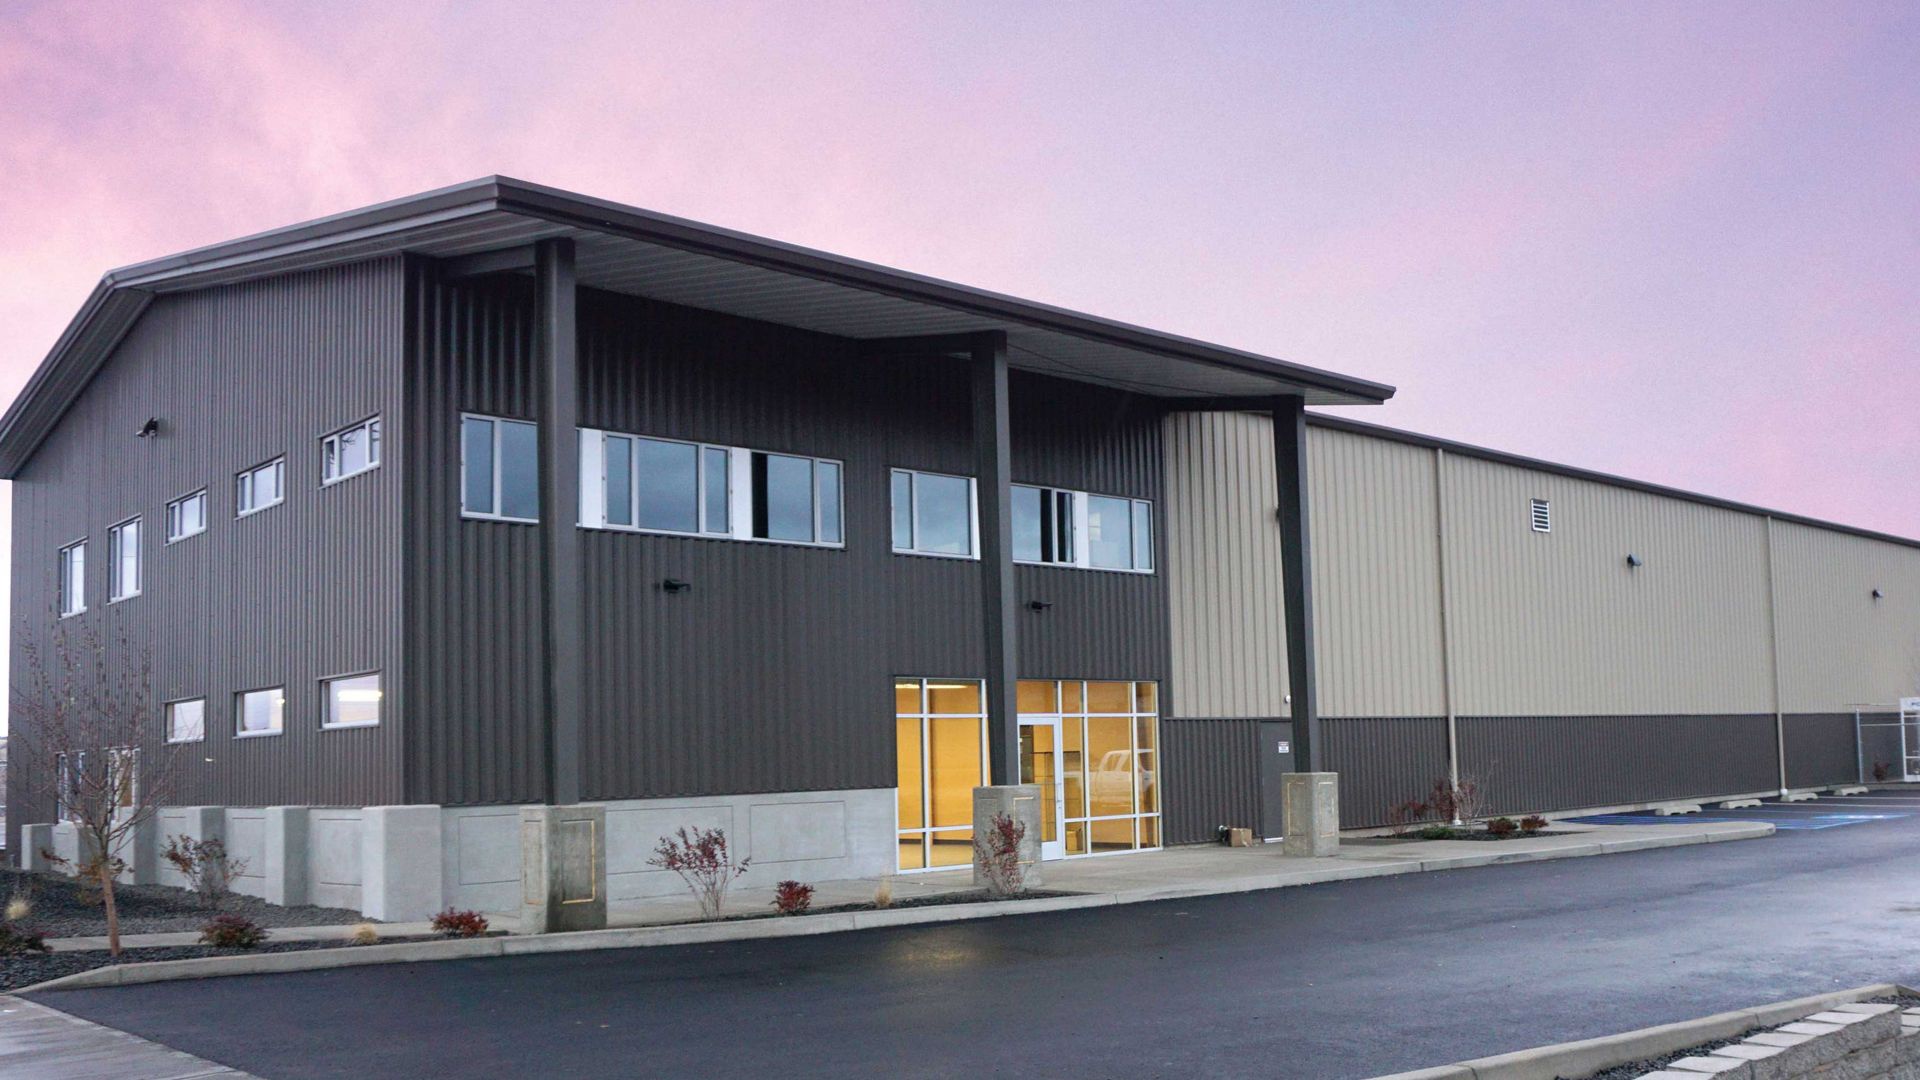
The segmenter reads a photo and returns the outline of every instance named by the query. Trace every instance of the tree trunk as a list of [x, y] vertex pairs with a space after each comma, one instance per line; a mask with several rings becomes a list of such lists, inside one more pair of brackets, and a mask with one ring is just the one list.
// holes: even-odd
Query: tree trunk
[[109, 952], [116, 959], [122, 954], [115, 891], [114, 874], [111, 859], [103, 859], [100, 864], [98, 873], [101, 886], [105, 912]]

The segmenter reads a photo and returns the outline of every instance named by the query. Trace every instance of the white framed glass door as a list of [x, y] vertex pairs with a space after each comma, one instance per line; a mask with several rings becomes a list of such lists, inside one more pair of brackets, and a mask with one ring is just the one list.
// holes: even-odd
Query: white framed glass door
[[1041, 841], [1040, 856], [1043, 860], [1060, 859], [1066, 854], [1061, 828], [1065, 808], [1062, 787], [1061, 749], [1062, 719], [1057, 716], [1021, 716], [1020, 721], [1020, 761], [1021, 783], [1036, 785], [1040, 790]]

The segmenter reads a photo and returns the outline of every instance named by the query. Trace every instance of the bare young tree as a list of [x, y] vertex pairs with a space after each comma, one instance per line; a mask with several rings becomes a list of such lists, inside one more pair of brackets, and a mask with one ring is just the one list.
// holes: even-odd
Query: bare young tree
[[114, 879], [127, 867], [119, 855], [140, 828], [153, 819], [172, 794], [176, 748], [168, 744], [152, 694], [151, 650], [135, 646], [121, 627], [109, 639], [92, 623], [56, 619], [44, 643], [23, 626], [19, 632], [21, 664], [14, 674], [11, 714], [13, 760], [25, 766], [12, 778], [17, 790], [25, 785], [40, 805], [53, 804], [58, 819], [73, 823], [79, 833], [79, 852], [73, 868], [78, 876], [98, 882], [104, 906], [111, 955], [121, 952]]

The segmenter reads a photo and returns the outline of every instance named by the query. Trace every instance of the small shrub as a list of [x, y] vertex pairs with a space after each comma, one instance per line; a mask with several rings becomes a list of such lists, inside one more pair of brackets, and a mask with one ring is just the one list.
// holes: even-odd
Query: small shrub
[[1883, 783], [1887, 781], [1890, 774], [1890, 767], [1888, 763], [1884, 761], [1876, 761], [1872, 769], [1872, 775], [1875, 781]]
[[30, 895], [25, 890], [15, 892], [10, 898], [5, 909], [4, 922], [9, 923], [17, 923], [23, 921], [31, 914], [32, 906]]
[[1424, 827], [1410, 834], [1416, 838], [1426, 840], [1450, 840], [1459, 838], [1462, 830], [1446, 825], [1435, 824]]
[[1526, 834], [1536, 833], [1546, 828], [1549, 823], [1544, 817], [1536, 814], [1527, 816], [1520, 820], [1518, 824], [1521, 831]]
[[878, 909], [890, 909], [894, 902], [893, 889], [893, 879], [890, 875], [880, 879], [875, 891], [874, 906]]
[[232, 881], [246, 870], [247, 861], [231, 858], [220, 838], [196, 839], [184, 836], [170, 836], [161, 855], [185, 877], [206, 908], [217, 911], [231, 893]]
[[1025, 890], [1024, 873], [1019, 857], [1020, 845], [1026, 834], [1026, 825], [1004, 813], [996, 813], [984, 830], [976, 830], [975, 847], [976, 862], [986, 879], [989, 892], [996, 896], [1017, 895]]
[[381, 939], [377, 930], [371, 923], [362, 923], [355, 926], [349, 940], [356, 945], [371, 945], [376, 943]]
[[732, 882], [747, 871], [750, 858], [733, 863], [724, 829], [704, 829], [697, 826], [690, 830], [682, 826], [675, 835], [662, 837], [647, 864], [675, 872], [689, 887], [699, 904], [704, 919], [715, 919], [721, 914], [727, 889]]
[[442, 936], [468, 938], [480, 936], [489, 929], [489, 921], [477, 911], [448, 909], [437, 914], [431, 919], [431, 929]]
[[1388, 812], [1386, 821], [1396, 834], [1404, 834], [1417, 823], [1423, 820], [1428, 815], [1430, 808], [1427, 803], [1419, 800], [1407, 800], [1392, 807]]
[[257, 946], [268, 938], [268, 932], [256, 923], [240, 914], [218, 914], [202, 927], [200, 939], [202, 943], [216, 947], [249, 949]]
[[1488, 833], [1494, 836], [1504, 838], [1512, 835], [1517, 831], [1518, 825], [1510, 818], [1504, 816], [1493, 819], [1487, 823], [1486, 828]]
[[41, 934], [9, 923], [0, 924], [0, 957], [16, 957], [36, 953], [45, 953], [50, 951]]
[[810, 907], [815, 890], [813, 886], [792, 880], [783, 880], [777, 884], [776, 896], [773, 903], [779, 913], [785, 915], [797, 915], [806, 913]]
[[1443, 821], [1469, 823], [1485, 815], [1488, 801], [1477, 779], [1463, 775], [1457, 782], [1445, 777], [1436, 780], [1427, 804], [1431, 812]]

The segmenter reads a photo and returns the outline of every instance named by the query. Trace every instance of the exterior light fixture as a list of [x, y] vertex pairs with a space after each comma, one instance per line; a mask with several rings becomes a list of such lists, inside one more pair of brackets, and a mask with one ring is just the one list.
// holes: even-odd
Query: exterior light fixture
[[1882, 590], [1878, 588], [1874, 588], [1871, 592], [1871, 598], [1876, 601], [1880, 600], [1885, 596]]
[[1643, 565], [1643, 561], [1635, 554], [1629, 553], [1626, 557], [1626, 563], [1629, 568], [1637, 568]]
[[680, 579], [667, 578], [661, 581], [661, 588], [667, 593], [678, 593], [691, 589], [691, 583]]
[[1053, 606], [1051, 602], [1036, 600], [1031, 600], [1026, 605], [1031, 611], [1038, 612], [1043, 612]]
[[136, 437], [143, 439], [159, 434], [160, 422], [157, 418], [150, 417], [136, 430]]

